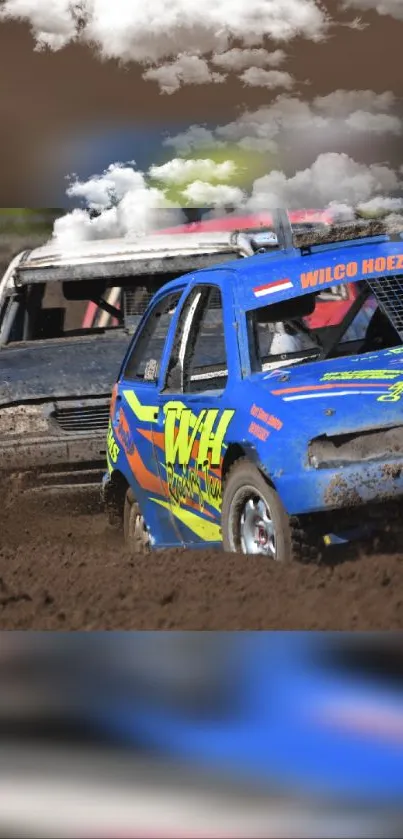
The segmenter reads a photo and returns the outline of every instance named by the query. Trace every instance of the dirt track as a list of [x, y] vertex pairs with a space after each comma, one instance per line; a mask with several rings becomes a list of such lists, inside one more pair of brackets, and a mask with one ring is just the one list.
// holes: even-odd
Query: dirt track
[[61, 514], [53, 502], [26, 497], [23, 505], [11, 500], [2, 500], [2, 526], [0, 532], [0, 629], [7, 629], [189, 629], [401, 629], [403, 625], [403, 559], [396, 555], [366, 556], [321, 567], [296, 566], [289, 568], [265, 565], [261, 560], [230, 556], [210, 551], [195, 552], [167, 551], [140, 558], [134, 563], [125, 555], [120, 534], [111, 529], [101, 513], [73, 509], [63, 500]]

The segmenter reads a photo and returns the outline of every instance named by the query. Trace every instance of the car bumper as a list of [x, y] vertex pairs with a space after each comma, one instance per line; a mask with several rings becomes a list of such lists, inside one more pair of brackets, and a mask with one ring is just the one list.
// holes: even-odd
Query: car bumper
[[278, 491], [289, 514], [299, 515], [336, 510], [352, 509], [371, 504], [385, 504], [403, 499], [403, 458], [399, 457], [380, 462], [346, 464], [339, 468], [320, 469], [310, 468], [297, 475], [281, 476], [276, 484]]
[[22, 439], [4, 440], [0, 441], [0, 471], [4, 474], [22, 474], [26, 476], [27, 482], [45, 486], [65, 485], [100, 485], [106, 462], [106, 434], [98, 433], [89, 435], [63, 435]]

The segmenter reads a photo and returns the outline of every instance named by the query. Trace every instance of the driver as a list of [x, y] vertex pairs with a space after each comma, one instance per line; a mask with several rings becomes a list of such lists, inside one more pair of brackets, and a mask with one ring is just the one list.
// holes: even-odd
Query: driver
[[280, 355], [308, 350], [317, 348], [318, 344], [299, 321], [289, 321], [287, 322], [277, 322], [270, 325], [270, 329], [273, 333], [270, 349], [270, 354], [275, 355]]

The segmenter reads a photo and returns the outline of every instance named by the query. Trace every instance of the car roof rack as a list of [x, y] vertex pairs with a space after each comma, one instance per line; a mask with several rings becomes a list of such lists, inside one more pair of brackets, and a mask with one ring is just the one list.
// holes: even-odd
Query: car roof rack
[[402, 241], [403, 233], [403, 217], [400, 224], [395, 218], [389, 225], [385, 219], [355, 219], [354, 221], [335, 223], [326, 228], [315, 228], [308, 232], [298, 233], [293, 229], [287, 209], [278, 208], [273, 211], [273, 228], [278, 240], [279, 249], [285, 252], [298, 249], [302, 256], [310, 255], [313, 248], [323, 245], [342, 244], [354, 241], [358, 239], [387, 236], [389, 241]]

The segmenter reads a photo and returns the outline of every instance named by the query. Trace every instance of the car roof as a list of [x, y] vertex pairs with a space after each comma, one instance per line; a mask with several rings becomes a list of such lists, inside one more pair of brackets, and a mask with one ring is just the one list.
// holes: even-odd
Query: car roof
[[385, 234], [326, 244], [310, 245], [305, 248], [295, 248], [254, 255], [238, 261], [226, 263], [183, 276], [169, 283], [169, 289], [177, 288], [197, 278], [203, 282], [214, 281], [218, 274], [235, 289], [238, 301], [246, 309], [251, 309], [329, 288], [338, 284], [367, 280], [378, 280], [384, 277], [401, 275], [403, 292], [403, 234], [392, 235]]
[[213, 265], [221, 261], [252, 253], [253, 249], [250, 240], [242, 234], [223, 232], [204, 232], [189, 234], [155, 234], [139, 237], [131, 241], [124, 239], [108, 239], [83, 242], [73, 248], [62, 247], [55, 242], [31, 251], [25, 257], [18, 265], [18, 278], [20, 283], [25, 284], [55, 280], [105, 279], [144, 274], [152, 274], [164, 272], [175, 272], [182, 273]]

